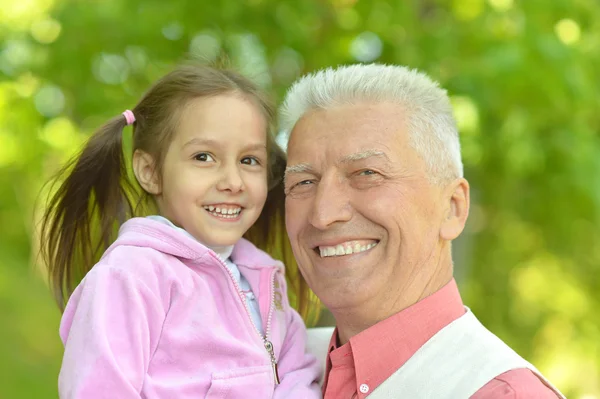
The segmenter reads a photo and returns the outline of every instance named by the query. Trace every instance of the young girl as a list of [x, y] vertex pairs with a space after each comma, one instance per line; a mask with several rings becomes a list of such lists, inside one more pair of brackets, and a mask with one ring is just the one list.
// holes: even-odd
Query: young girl
[[[81, 154], [68, 168], [69, 174], [50, 202], [43, 220], [41, 242], [57, 299], [64, 310], [59, 333], [66, 349], [59, 377], [60, 398], [179, 398], [320, 398], [318, 383], [320, 371], [315, 359], [305, 353], [305, 327], [299, 315], [289, 306], [282, 264], [255, 247], [244, 235], [265, 248], [283, 242], [281, 178], [285, 160], [269, 132], [274, 111], [257, 88], [245, 78], [229, 71], [197, 66], [182, 66], [159, 80], [133, 109], [109, 121], [89, 141]], [[123, 128], [133, 124], [133, 173], [136, 184], [131, 183], [123, 149]], [[133, 217], [144, 204], [156, 204], [159, 216]], [[152, 201], [138, 198], [137, 182]], [[299, 300], [306, 299], [306, 289], [300, 288]], [[85, 275], [75, 290], [72, 285]]]

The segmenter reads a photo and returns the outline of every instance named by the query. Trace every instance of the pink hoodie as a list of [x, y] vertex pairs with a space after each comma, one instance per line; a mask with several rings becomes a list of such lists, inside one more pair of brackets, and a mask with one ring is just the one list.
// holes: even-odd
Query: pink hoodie
[[[321, 398], [317, 381], [322, 373], [315, 358], [305, 353], [306, 331], [302, 319], [288, 304], [283, 265], [242, 238], [235, 246], [231, 258], [249, 282], [257, 298], [266, 335], [265, 340], [253, 324], [241, 292], [224, 263], [215, 253], [184, 234], [162, 223], [145, 218], [133, 218], [121, 227], [118, 238], [86, 276], [71, 296], [62, 318], [59, 332], [66, 349], [59, 377], [59, 394], [61, 398], [109, 399], [143, 398], [151, 399], [224, 398]], [[272, 344], [281, 384], [275, 385], [274, 366], [266, 346], [267, 341]]]

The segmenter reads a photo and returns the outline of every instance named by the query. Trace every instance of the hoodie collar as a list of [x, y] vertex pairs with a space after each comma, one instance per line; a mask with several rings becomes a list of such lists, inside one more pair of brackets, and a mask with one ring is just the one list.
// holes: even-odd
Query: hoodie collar
[[[110, 247], [127, 245], [148, 247], [173, 256], [190, 260], [198, 260], [212, 251], [188, 234], [173, 228], [167, 224], [150, 218], [138, 217], [127, 220], [121, 227], [117, 239]], [[272, 258], [263, 251], [258, 249], [248, 240], [241, 238], [233, 247], [231, 254], [231, 261], [239, 266], [254, 268], [274, 267], [283, 268], [282, 263]]]
[[[175, 229], [196, 241], [202, 244], [202, 242], [198, 240], [194, 237], [188, 232], [184, 229], [176, 225], [168, 219], [162, 216], [158, 215], [153, 215], [145, 217], [152, 220], [157, 221], [169, 226], [174, 229]], [[217, 246], [217, 247], [205, 245], [209, 249], [213, 251], [223, 259], [227, 259], [232, 255], [234, 245], [224, 246]]]

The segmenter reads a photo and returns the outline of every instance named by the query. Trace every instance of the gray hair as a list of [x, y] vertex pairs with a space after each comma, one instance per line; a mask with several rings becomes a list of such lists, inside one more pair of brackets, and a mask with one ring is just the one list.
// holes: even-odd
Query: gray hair
[[396, 103], [404, 107], [407, 112], [410, 143], [427, 164], [432, 181], [436, 183], [446, 182], [463, 176], [463, 168], [458, 131], [446, 91], [424, 74], [402, 66], [374, 64], [357, 64], [334, 68], [328, 68], [305, 76], [296, 81], [286, 94], [285, 99], [280, 111], [280, 122], [283, 138], [280, 142], [285, 148], [295, 124], [310, 110], [331, 108], [341, 105], [350, 105], [360, 103], [378, 103], [387, 102]]

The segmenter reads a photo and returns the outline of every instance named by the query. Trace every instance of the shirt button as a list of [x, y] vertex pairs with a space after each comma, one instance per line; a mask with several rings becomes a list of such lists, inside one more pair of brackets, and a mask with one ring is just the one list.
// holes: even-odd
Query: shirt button
[[360, 392], [364, 394], [368, 393], [369, 391], [369, 386], [366, 384], [361, 384], [359, 388]]

